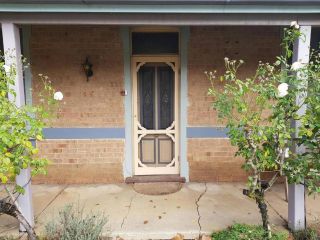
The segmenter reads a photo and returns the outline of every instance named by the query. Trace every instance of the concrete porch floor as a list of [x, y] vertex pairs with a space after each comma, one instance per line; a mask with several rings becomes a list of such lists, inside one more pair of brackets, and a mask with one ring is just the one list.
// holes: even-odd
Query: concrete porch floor
[[[234, 223], [260, 224], [260, 216], [255, 202], [242, 195], [243, 183], [188, 183], [183, 186], [181, 190], [173, 194], [156, 196], [138, 194], [133, 190], [132, 185], [123, 184], [95, 185], [72, 185], [68, 186], [58, 185], [33, 185], [33, 201], [36, 220], [36, 230], [38, 234], [43, 231], [45, 223], [58, 216], [58, 212], [68, 203], [74, 203], [84, 207], [86, 212], [103, 212], [107, 215], [109, 220], [104, 230], [106, 236], [109, 229], [113, 238], [120, 237], [126, 240], [133, 239], [170, 239], [179, 232], [187, 239], [193, 239], [202, 234], [209, 234], [213, 231], [223, 229]], [[287, 204], [284, 199], [284, 185], [276, 185], [267, 195], [271, 223], [278, 229], [284, 229], [287, 217]], [[309, 224], [320, 220], [320, 196], [308, 196], [307, 201], [307, 219]], [[0, 219], [0, 235], [17, 235], [18, 224], [13, 218], [2, 215]]]

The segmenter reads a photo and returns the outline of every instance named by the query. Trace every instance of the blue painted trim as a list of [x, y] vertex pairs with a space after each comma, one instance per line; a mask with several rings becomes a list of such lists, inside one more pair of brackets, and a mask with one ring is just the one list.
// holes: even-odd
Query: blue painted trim
[[181, 39], [181, 47], [180, 45], [181, 52], [180, 59], [181, 63], [180, 86], [180, 166], [180, 173], [181, 177], [185, 177], [185, 178], [188, 183], [189, 179], [189, 166], [187, 158], [187, 121], [188, 91], [188, 47], [190, 32], [190, 27], [181, 27], [181, 35], [180, 33]]
[[105, 139], [112, 138], [110, 139], [119, 138], [117, 139], [125, 138], [125, 129], [123, 128], [45, 128], [43, 131], [45, 139]]
[[124, 72], [124, 87], [127, 92], [127, 96], [125, 96], [125, 158], [123, 164], [123, 174], [124, 178], [133, 176], [133, 160], [132, 155], [133, 157], [132, 136], [132, 94], [131, 71], [131, 62], [130, 58], [131, 56], [130, 45], [131, 47], [130, 40], [130, 34], [129, 27], [123, 26], [125, 27], [121, 27], [121, 35], [123, 50]]
[[90, 5], [86, 4], [0, 4], [0, 12], [37, 12], [70, 13], [145, 13], [216, 13], [276, 13], [280, 14], [291, 13], [320, 13], [320, 9], [318, 5], [245, 5], [170, 5], [110, 5], [94, 4]]
[[36, 140], [35, 139], [31, 139], [30, 141], [33, 147], [36, 147]]
[[223, 127], [188, 127], [187, 130], [187, 137], [190, 138], [228, 138], [227, 134], [228, 130], [227, 128]]

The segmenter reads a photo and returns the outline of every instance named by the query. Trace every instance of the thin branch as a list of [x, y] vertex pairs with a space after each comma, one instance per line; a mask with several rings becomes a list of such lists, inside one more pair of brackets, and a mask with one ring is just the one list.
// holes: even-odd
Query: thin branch
[[268, 183], [268, 187], [264, 190], [265, 192], [269, 190], [277, 180], [279, 176], [279, 172], [276, 172], [272, 178]]

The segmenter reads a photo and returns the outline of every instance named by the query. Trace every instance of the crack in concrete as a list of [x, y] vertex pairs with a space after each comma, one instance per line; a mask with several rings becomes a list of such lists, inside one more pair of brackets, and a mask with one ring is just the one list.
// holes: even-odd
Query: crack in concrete
[[65, 185], [53, 198], [43, 209], [40, 213], [35, 216], [35, 220], [37, 220], [48, 207], [61, 195], [63, 191], [65, 191], [68, 187], [70, 185]]
[[199, 240], [201, 236], [202, 227], [200, 222], [201, 218], [201, 216], [199, 210], [199, 203], [201, 199], [205, 194], [207, 191], [207, 185], [208, 184], [204, 183], [205, 189], [199, 196], [196, 201], [195, 203], [197, 207], [198, 220], [199, 232]]
[[137, 195], [137, 193], [135, 193], [132, 197], [129, 204], [127, 213], [124, 217], [121, 224], [121, 229], [122, 229], [125, 222], [128, 216], [131, 209], [132, 203], [134, 199]]
[[267, 199], [265, 199], [266, 203], [269, 205], [270, 209], [274, 211], [284, 222], [284, 223], [288, 224], [288, 221], [284, 218], [286, 217], [284, 217], [271, 205]]

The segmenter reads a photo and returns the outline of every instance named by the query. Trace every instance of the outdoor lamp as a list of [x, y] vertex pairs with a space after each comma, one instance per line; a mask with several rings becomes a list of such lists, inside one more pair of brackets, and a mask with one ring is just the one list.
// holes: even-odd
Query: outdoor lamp
[[87, 81], [89, 81], [89, 78], [93, 76], [92, 63], [90, 63], [88, 57], [86, 57], [86, 59], [84, 63], [83, 62], [83, 67], [85, 74], [87, 78]]

